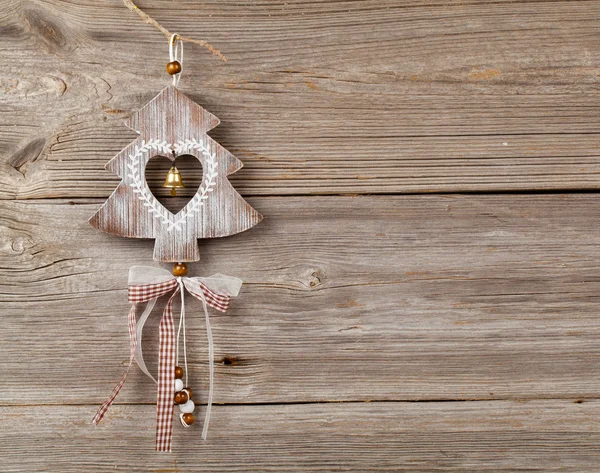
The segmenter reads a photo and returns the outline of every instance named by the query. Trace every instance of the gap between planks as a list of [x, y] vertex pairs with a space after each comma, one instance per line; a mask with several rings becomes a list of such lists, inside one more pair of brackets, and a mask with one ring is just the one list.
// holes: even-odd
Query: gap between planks
[[[263, 199], [284, 199], [303, 198], [332, 198], [379, 197], [400, 197], [439, 196], [459, 197], [466, 196], [504, 196], [537, 195], [600, 194], [600, 187], [596, 188], [576, 188], [554, 189], [523, 189], [488, 191], [490, 190], [440, 191], [433, 190], [429, 192], [388, 192], [384, 191], [380, 193], [366, 192], [349, 193], [345, 192], [335, 193], [302, 193], [268, 194], [253, 195], [248, 192], [241, 197], [257, 197]], [[59, 205], [73, 205], [102, 204], [107, 200], [103, 198], [75, 197], [70, 198], [61, 196], [51, 197], [38, 197], [30, 199], [24, 198], [3, 198], [0, 194], [0, 201], [5, 201], [19, 203], [51, 203], [55, 202]]]
[[[575, 398], [571, 396], [555, 396], [549, 397], [537, 396], [539, 397], [523, 398], [500, 397], [494, 398], [452, 399], [433, 399], [413, 400], [409, 399], [391, 400], [341, 400], [301, 401], [255, 402], [250, 402], [246, 403], [238, 402], [226, 402], [213, 404], [213, 406], [281, 406], [306, 405], [345, 404], [405, 404], [434, 403], [485, 403], [504, 402], [525, 403], [535, 401], [568, 401], [572, 399], [573, 403], [580, 404], [587, 402], [600, 400], [600, 398], [596, 397]], [[47, 407], [98, 407], [98, 403], [87, 403], [0, 403], [0, 408]], [[157, 404], [154, 402], [121, 402], [115, 401], [114, 406], [151, 406]], [[194, 405], [201, 406], [207, 406], [206, 402], [197, 401]]]

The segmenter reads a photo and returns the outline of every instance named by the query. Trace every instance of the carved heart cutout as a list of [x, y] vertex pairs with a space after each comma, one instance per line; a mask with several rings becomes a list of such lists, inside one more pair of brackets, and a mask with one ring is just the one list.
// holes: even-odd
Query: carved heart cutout
[[[202, 182], [203, 176], [203, 171], [201, 163], [195, 156], [189, 155], [181, 155], [176, 158], [175, 162], [163, 156], [155, 156], [148, 161], [145, 171], [146, 179], [150, 190], [159, 202], [168, 210], [174, 214], [177, 214], [193, 198]], [[179, 171], [185, 188], [177, 189], [177, 196], [174, 197], [170, 195], [170, 188], [166, 188], [162, 187], [169, 170], [174, 164]]]

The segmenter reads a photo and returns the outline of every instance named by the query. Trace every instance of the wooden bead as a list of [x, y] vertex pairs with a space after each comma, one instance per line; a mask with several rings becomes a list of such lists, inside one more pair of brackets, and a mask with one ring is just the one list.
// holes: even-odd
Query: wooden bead
[[168, 74], [173, 75], [180, 73], [182, 69], [180, 62], [176, 61], [172, 61], [167, 64], [166, 69], [168, 73]]
[[195, 419], [193, 414], [191, 413], [181, 414], [180, 419], [183, 425], [185, 426], [189, 426], [193, 424]]
[[179, 405], [187, 403], [189, 399], [188, 394], [184, 391], [180, 391], [175, 393], [174, 398], [174, 402]]
[[176, 379], [180, 379], [183, 377], [184, 373], [184, 371], [182, 367], [176, 366], [175, 369], [175, 377]]
[[193, 392], [190, 387], [185, 387], [184, 390], [187, 391], [189, 398], [190, 399], [192, 399], [193, 393]]
[[173, 275], [176, 276], [186, 276], [188, 272], [187, 264], [183, 263], [176, 263], [173, 268]]

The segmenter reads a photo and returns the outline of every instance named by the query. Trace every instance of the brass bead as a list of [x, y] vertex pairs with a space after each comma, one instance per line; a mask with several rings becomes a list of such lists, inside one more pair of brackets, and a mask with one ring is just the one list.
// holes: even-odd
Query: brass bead
[[183, 424], [184, 422], [186, 426], [189, 426], [193, 424], [195, 419], [193, 414], [191, 413], [185, 413], [187, 414], [183, 414], [180, 419]]
[[189, 399], [188, 394], [184, 391], [180, 391], [174, 394], [174, 402], [179, 405], [181, 404], [185, 404]]
[[180, 379], [183, 377], [184, 373], [184, 371], [182, 367], [176, 366], [175, 369], [175, 377], [176, 379]]
[[186, 276], [188, 272], [187, 264], [183, 263], [176, 263], [173, 268], [173, 275], [178, 277], [179, 276]]
[[173, 75], [180, 73], [182, 69], [181, 63], [177, 61], [172, 61], [167, 64], [166, 67], [168, 74]]

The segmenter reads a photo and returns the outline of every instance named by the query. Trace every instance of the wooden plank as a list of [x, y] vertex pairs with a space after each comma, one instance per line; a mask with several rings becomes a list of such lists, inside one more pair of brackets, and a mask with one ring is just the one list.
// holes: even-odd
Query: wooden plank
[[555, 472], [588, 473], [596, 470], [600, 457], [597, 446], [600, 441], [597, 419], [600, 415], [600, 403], [596, 401], [580, 403], [554, 400], [525, 402], [363, 403], [244, 406], [216, 406], [207, 443], [201, 441], [199, 425], [187, 431], [175, 427], [173, 453], [168, 455], [154, 453], [154, 406], [116, 406], [99, 427], [87, 425], [92, 412], [90, 406], [32, 407], [0, 408], [0, 450], [4, 471], [29, 473], [33, 471], [72, 473], [84, 471], [105, 472], [254, 472], [276, 471], [281, 472], [333, 471], [390, 472]]
[[[247, 168], [231, 176], [233, 185], [245, 195], [444, 192], [549, 189], [596, 189], [600, 183], [600, 115], [597, 104], [600, 49], [594, 1], [401, 3], [376, 1], [348, 2], [216, 2], [197, 7], [174, 7], [171, 1], [151, 0], [142, 5], [166, 25], [194, 38], [200, 31], [230, 57], [227, 65], [207, 56], [201, 48], [187, 45], [181, 90], [224, 121], [211, 135], [244, 162]], [[0, 50], [7, 66], [0, 73], [3, 95], [0, 116], [1, 169], [0, 198], [107, 197], [117, 183], [102, 166], [134, 137], [121, 123], [169, 83], [164, 68], [167, 55], [166, 40], [116, 1], [100, 0], [30, 2], [11, 0], [0, 6], [4, 34], [0, 38]]]
[[[214, 314], [217, 403], [293, 402], [355, 400], [402, 400], [599, 397], [598, 298], [598, 229], [597, 194], [563, 195], [318, 197], [252, 198], [250, 204], [266, 216], [262, 224], [238, 236], [201, 242], [205, 259], [189, 268], [192, 275], [208, 275], [218, 272], [238, 276], [247, 283], [227, 314]], [[0, 297], [3, 320], [0, 330], [1, 403], [96, 403], [104, 399], [128, 361], [126, 284], [128, 268], [135, 264], [152, 264], [152, 241], [120, 238], [98, 232], [86, 223], [100, 202], [76, 203], [53, 201], [3, 201], [1, 213]], [[207, 375], [206, 346], [199, 304], [190, 302], [190, 353], [193, 386], [200, 386], [199, 399], [204, 400]], [[125, 402], [154, 402], [154, 388], [136, 369], [120, 399]], [[148, 332], [145, 353], [155, 354], [155, 329]], [[27, 357], [28, 389], [23, 389], [23, 356]]]

